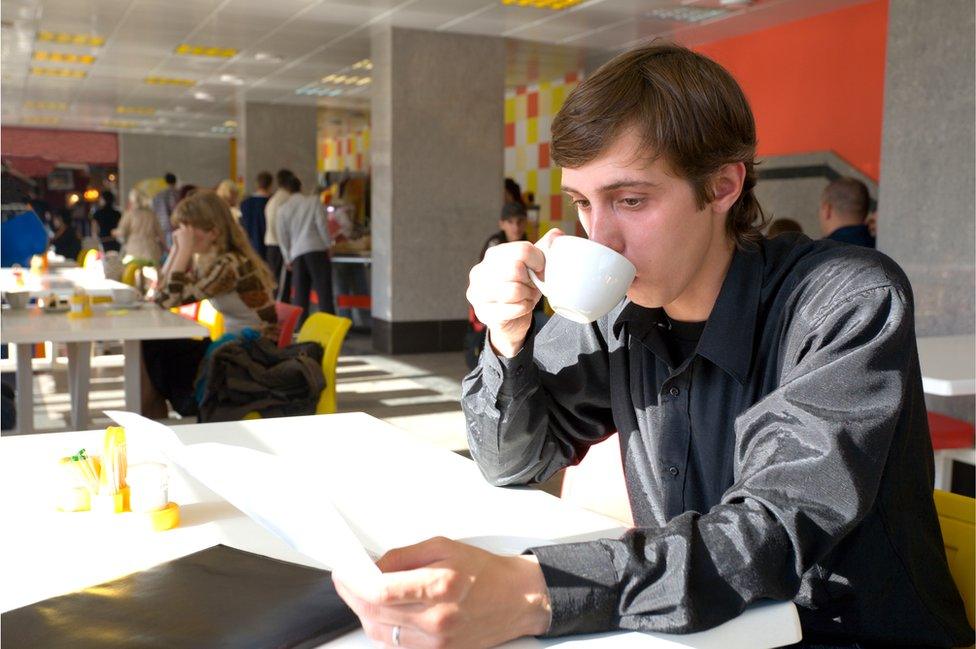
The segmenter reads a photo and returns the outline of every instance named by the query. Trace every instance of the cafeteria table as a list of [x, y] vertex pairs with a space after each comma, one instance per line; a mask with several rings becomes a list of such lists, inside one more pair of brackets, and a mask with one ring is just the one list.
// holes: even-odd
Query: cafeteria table
[[126, 307], [104, 304], [94, 305], [92, 316], [84, 318], [69, 318], [67, 313], [49, 313], [38, 307], [18, 310], [4, 308], [0, 317], [0, 343], [16, 344], [16, 400], [18, 433], [33, 433], [33, 371], [31, 361], [33, 344], [46, 342], [66, 343], [68, 354], [68, 378], [71, 403], [71, 427], [77, 429], [87, 427], [92, 342], [122, 340], [124, 357], [124, 386], [126, 409], [141, 413], [141, 340], [205, 337], [210, 334], [206, 327], [150, 303], [138, 303]]
[[[316, 469], [331, 478], [333, 502], [372, 554], [440, 535], [471, 542], [503, 553], [542, 543], [619, 537], [625, 530], [615, 520], [579, 508], [537, 489], [488, 486], [473, 461], [432, 445], [362, 412], [179, 426], [172, 428], [183, 443], [218, 442], [247, 447], [283, 458], [314, 459]], [[181, 505], [181, 526], [165, 532], [153, 532], [138, 524], [133, 514], [56, 513], [49, 487], [54, 483], [58, 458], [81, 448], [100, 448], [103, 430], [0, 438], [0, 490], [6, 521], [0, 568], [6, 585], [0, 592], [0, 610], [5, 611], [123, 576], [221, 543], [247, 551], [320, 568], [331, 568], [304, 556], [183, 471], [170, 468], [170, 500]], [[601, 647], [649, 647], [650, 634], [662, 639], [660, 646], [767, 647], [790, 644], [800, 639], [799, 622], [792, 602], [759, 605], [707, 633], [675, 636], [626, 632], [545, 640], [525, 638], [509, 644], [514, 647]], [[758, 608], [774, 612], [775, 623], [763, 625], [747, 644], [732, 642], [734, 635], [755, 622]], [[131, 462], [159, 459], [156, 452], [129, 430], [128, 453]], [[371, 647], [361, 629], [327, 644], [333, 649]], [[325, 494], [288, 492], [314, 516]], [[710, 644], [695, 639], [707, 634]]]

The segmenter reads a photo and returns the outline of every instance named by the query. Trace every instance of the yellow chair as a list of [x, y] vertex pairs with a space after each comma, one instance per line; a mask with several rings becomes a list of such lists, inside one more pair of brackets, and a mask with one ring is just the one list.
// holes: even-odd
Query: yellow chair
[[976, 500], [960, 495], [935, 489], [934, 497], [944, 542], [949, 567], [954, 581], [964, 601], [967, 615], [970, 625], [974, 624], [974, 604], [976, 604]]
[[137, 282], [136, 281], [137, 275], [141, 267], [152, 265], [152, 263], [146, 260], [138, 259], [134, 259], [127, 262], [124, 268], [121, 281], [129, 286], [135, 287]]
[[318, 342], [323, 348], [324, 352], [322, 362], [322, 367], [326, 385], [321, 394], [316, 409], [316, 414], [327, 414], [336, 412], [337, 408], [336, 389], [336, 370], [338, 358], [344, 338], [352, 324], [351, 319], [320, 312], [311, 315], [307, 318], [297, 336], [297, 342]]
[[215, 308], [209, 300], [202, 300], [197, 313], [197, 321], [210, 329], [210, 336], [211, 340], [216, 340], [224, 334], [224, 323], [222, 314]]
[[90, 249], [85, 251], [81, 264], [84, 269], [91, 269], [97, 264], [100, 259], [101, 255], [99, 251], [95, 249]]
[[78, 254], [76, 261], [79, 266], [83, 266], [88, 252], [93, 249], [86, 248], [82, 248]]

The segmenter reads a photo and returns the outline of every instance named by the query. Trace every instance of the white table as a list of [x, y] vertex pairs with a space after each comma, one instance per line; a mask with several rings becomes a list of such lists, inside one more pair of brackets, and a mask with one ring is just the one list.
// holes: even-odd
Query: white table
[[[346, 486], [337, 504], [358, 530], [366, 532], [368, 548], [376, 553], [438, 535], [458, 538], [493, 536], [556, 540], [576, 540], [617, 537], [624, 531], [615, 520], [576, 508], [539, 490], [490, 488], [472, 461], [414, 439], [390, 425], [362, 413], [344, 414], [184, 426], [173, 428], [185, 443], [212, 441], [230, 443], [280, 455], [320, 458], [321, 468]], [[181, 527], [157, 534], [139, 527], [134, 515], [63, 514], [51, 510], [49, 496], [44, 490], [58, 458], [81, 447], [98, 448], [102, 441], [102, 430], [0, 438], [0, 494], [7, 521], [0, 564], [5, 586], [0, 592], [0, 610], [5, 611], [125, 575], [221, 543], [288, 561], [326, 568], [298, 553], [196, 481], [173, 469], [170, 475], [170, 499], [181, 504]], [[371, 647], [361, 630], [329, 643], [333, 649]], [[647, 647], [646, 634], [612, 634], [613, 646]], [[546, 642], [522, 638], [511, 647], [566, 646], [566, 638]], [[130, 462], [154, 458], [148, 449], [129, 445]], [[316, 494], [295, 494], [308, 503], [309, 516], [315, 513]], [[582, 644], [603, 647], [609, 638], [605, 634]], [[799, 640], [798, 629], [784, 636], [783, 645]], [[677, 647], [693, 636], [673, 636]], [[725, 624], [734, 625], [750, 613]]]
[[144, 340], [179, 338], [205, 337], [210, 334], [206, 327], [151, 304], [143, 304], [128, 308], [109, 305], [95, 305], [92, 316], [87, 318], [69, 318], [66, 313], [47, 313], [37, 308], [21, 310], [4, 309], [0, 318], [0, 343], [16, 344], [17, 370], [17, 419], [18, 433], [33, 433], [32, 345], [43, 342], [66, 343], [68, 354], [68, 376], [71, 401], [71, 426], [79, 429], [87, 426], [91, 351], [93, 342], [123, 340], [125, 404], [128, 411], [141, 412], [140, 342]]
[[124, 283], [107, 279], [98, 271], [76, 267], [53, 268], [47, 272], [38, 274], [31, 273], [29, 269], [0, 268], [0, 291], [28, 291], [33, 298], [43, 298], [53, 293], [60, 298], [68, 298], [74, 293], [76, 288], [80, 288], [90, 295], [102, 297], [106, 296], [111, 297], [114, 290], [131, 288]]
[[976, 344], [974, 335], [919, 337], [917, 341], [924, 392], [931, 395], [944, 396], [963, 396], [976, 394]]

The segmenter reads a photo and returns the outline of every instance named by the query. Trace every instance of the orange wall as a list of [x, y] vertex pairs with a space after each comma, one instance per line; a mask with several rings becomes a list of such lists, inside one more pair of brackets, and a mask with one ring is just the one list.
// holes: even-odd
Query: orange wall
[[871, 0], [865, 3], [741, 36], [696, 46], [696, 50], [714, 59], [728, 69], [738, 80], [750, 101], [757, 122], [759, 155], [777, 155], [832, 150], [875, 181], [879, 178], [888, 0]]

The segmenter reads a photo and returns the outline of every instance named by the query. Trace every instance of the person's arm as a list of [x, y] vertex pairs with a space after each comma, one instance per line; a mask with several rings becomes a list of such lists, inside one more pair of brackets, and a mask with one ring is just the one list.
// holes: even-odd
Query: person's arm
[[200, 274], [189, 271], [189, 258], [185, 252], [189, 247], [185, 241], [181, 241], [169, 258], [161, 273], [157, 291], [153, 299], [156, 303], [165, 308], [170, 308], [198, 301], [228, 292], [236, 288], [239, 276], [233, 256], [228, 254], [221, 255]]
[[330, 248], [332, 244], [332, 240], [328, 228], [328, 217], [323, 205], [320, 202], [316, 201], [316, 207], [315, 222], [317, 230], [322, 239], [325, 243], [327, 248]]
[[765, 598], [788, 600], [796, 595], [803, 574], [822, 559], [869, 513], [874, 502], [908, 381], [918, 380], [911, 299], [907, 291], [887, 284], [839, 296], [817, 314], [795, 312], [783, 350], [780, 387], [736, 418], [735, 483], [708, 513], [686, 512], [662, 527], [632, 529], [622, 539], [533, 548], [547, 582], [553, 613], [550, 635], [621, 629], [686, 633], [707, 629], [737, 616], [749, 603]]
[[279, 205], [276, 212], [274, 221], [275, 227], [275, 233], [278, 240], [278, 244], [285, 263], [292, 263], [289, 252], [290, 246], [290, 229], [287, 224], [292, 215], [287, 205]]

